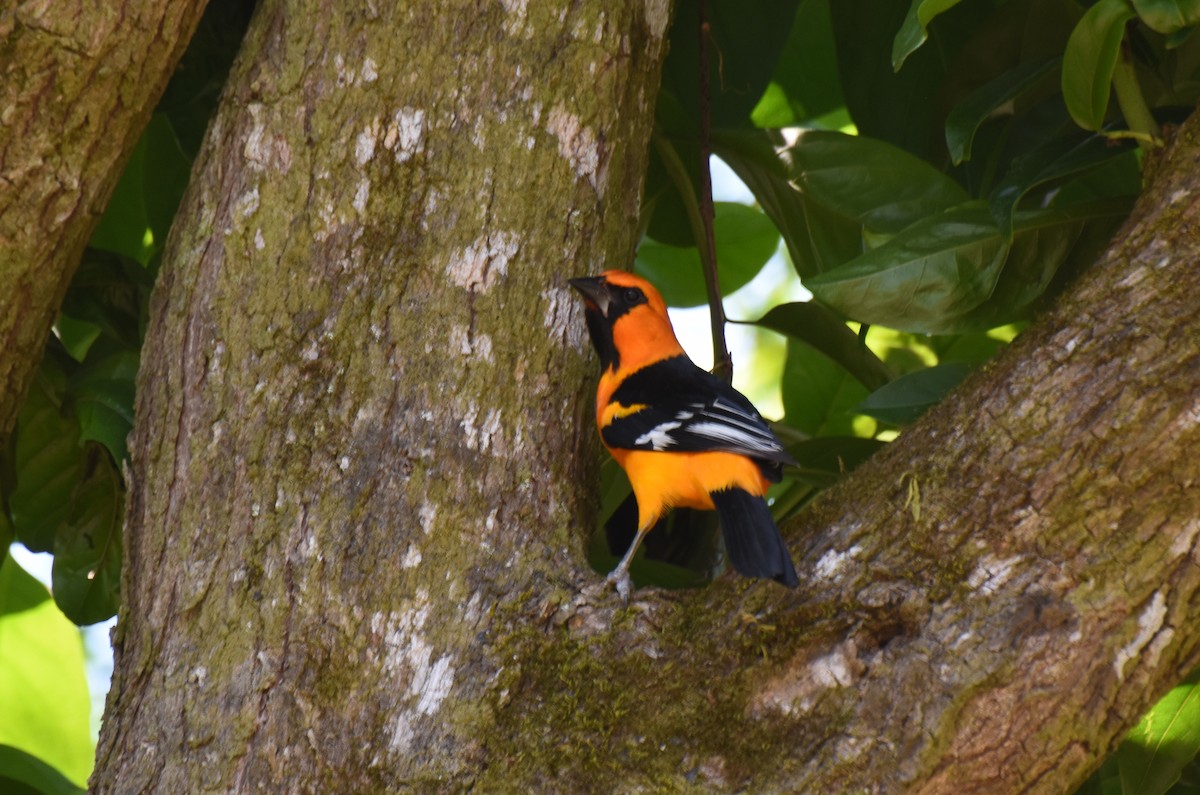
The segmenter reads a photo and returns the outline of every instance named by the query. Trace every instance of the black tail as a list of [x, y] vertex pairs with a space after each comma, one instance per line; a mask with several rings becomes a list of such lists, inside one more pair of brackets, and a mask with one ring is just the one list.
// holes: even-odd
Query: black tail
[[789, 553], [775, 524], [765, 500], [738, 488], [731, 488], [710, 494], [719, 515], [729, 559], [735, 570], [746, 576], [768, 578], [790, 587], [798, 586], [798, 578]]

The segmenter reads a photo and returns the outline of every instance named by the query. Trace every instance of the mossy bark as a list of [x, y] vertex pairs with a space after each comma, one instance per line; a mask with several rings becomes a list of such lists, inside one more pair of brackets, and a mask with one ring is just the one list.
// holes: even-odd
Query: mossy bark
[[668, 10], [659, 4], [581, 2], [554, 12], [532, 3], [416, 3], [398, 11], [301, 0], [260, 7], [169, 244], [140, 375], [127, 532], [129, 555], [114, 677], [93, 784], [96, 791], [855, 792], [1062, 792], [1077, 783], [1150, 703], [1196, 662], [1200, 627], [1186, 620], [1200, 594], [1200, 321], [1192, 306], [1200, 287], [1200, 143], [1195, 120], [1184, 127], [1125, 231], [1050, 314], [904, 436], [786, 528], [805, 584], [798, 591], [732, 578], [696, 593], [639, 592], [629, 607], [591, 591], [583, 551], [596, 446], [589, 419], [593, 374], [565, 277], [629, 260]]
[[48, 333], [87, 242], [154, 107], [187, 44], [205, 6], [204, 0], [146, 0], [142, 2], [94, 2], [90, 0], [55, 0], [51, 2], [17, 2], [0, 11], [0, 285], [0, 441], [10, 433], [38, 365]]
[[497, 758], [491, 740], [502, 714], [498, 692], [515, 664], [498, 647], [546, 591], [569, 590], [580, 569], [595, 455], [581, 314], [565, 278], [629, 262], [670, 7], [662, 2], [585, 2], [559, 6], [519, 2], [425, 2], [353, 6], [317, 0], [267, 1], [256, 12], [168, 243], [142, 360], [130, 476], [124, 603], [115, 644], [116, 668], [92, 786], [99, 792], [303, 791], [374, 792], [463, 787]]

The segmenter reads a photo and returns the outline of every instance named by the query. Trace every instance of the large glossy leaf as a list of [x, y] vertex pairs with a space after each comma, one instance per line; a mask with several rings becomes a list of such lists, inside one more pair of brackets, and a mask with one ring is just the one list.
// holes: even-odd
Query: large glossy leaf
[[[710, 116], [713, 129], [747, 126], [752, 111], [762, 96], [773, 74], [796, 16], [798, 0], [741, 0], [735, 3], [707, 3], [707, 15], [710, 29], [709, 56]], [[666, 127], [667, 133], [694, 136], [699, 118], [699, 23], [696, 3], [682, 3], [677, 6], [670, 33], [670, 52], [663, 66], [661, 91], [672, 94], [689, 122], [685, 128]]]
[[938, 365], [903, 376], [873, 392], [856, 407], [859, 412], [891, 424], [900, 425], [909, 424], [921, 416], [925, 411], [942, 400], [948, 392], [960, 383], [970, 371], [970, 366], [962, 363], [950, 363]]
[[144, 265], [149, 261], [154, 249], [153, 242], [146, 236], [150, 226], [145, 205], [143, 186], [145, 171], [146, 141], [143, 136], [136, 146], [89, 243], [91, 247], [120, 254]]
[[1068, 179], [1054, 189], [1048, 206], [1065, 206], [1075, 204], [1083, 204], [1104, 199], [1137, 197], [1142, 185], [1142, 175], [1138, 152], [1132, 148], [1128, 148], [1118, 155]]
[[1200, 0], [1131, 0], [1138, 15], [1147, 26], [1159, 33], [1170, 34], [1200, 24]]
[[1111, 90], [1111, 82], [1124, 33], [1125, 24], [1136, 15], [1128, 0], [1099, 0], [1084, 15], [1070, 37], [1063, 59], [1062, 78], [1063, 96], [1072, 117], [1082, 128], [1095, 131], [1102, 127], [1107, 113]]
[[874, 390], [891, 380], [892, 375], [886, 366], [843, 321], [827, 308], [815, 302], [793, 302], [774, 307], [755, 324], [760, 325], [806, 343], [843, 367], [868, 389]]
[[802, 0], [798, 6], [794, 22], [770, 82], [751, 117], [755, 126], [771, 128], [791, 127], [818, 118], [843, 106], [830, 17], [829, 0]]
[[959, 185], [926, 162], [891, 144], [864, 136], [853, 136], [835, 132], [809, 131], [801, 134], [796, 143], [787, 150], [793, 180], [808, 200], [813, 201], [864, 226], [871, 233], [892, 235], [927, 216], [965, 202], [970, 198]]
[[982, 303], [992, 291], [1009, 249], [982, 203], [974, 202], [920, 221], [882, 245], [841, 266], [806, 281], [805, 286], [819, 299], [852, 319], [898, 329], [934, 333], [946, 330], [947, 320], [962, 315]]
[[58, 771], [41, 760], [17, 748], [7, 745], [0, 745], [0, 791], [10, 795], [75, 795], [85, 792], [82, 788], [75, 786]]
[[78, 785], [84, 785], [91, 769], [93, 752], [89, 727], [90, 702], [85, 679], [83, 646], [79, 631], [58, 610], [45, 587], [22, 569], [9, 555], [4, 554], [0, 563], [0, 677], [0, 744], [16, 748], [41, 760]]
[[92, 440], [102, 443], [116, 462], [123, 462], [128, 456], [126, 439], [133, 426], [135, 384], [140, 355], [136, 350], [102, 341], [93, 346], [85, 360], [72, 376], [68, 388], [71, 404], [79, 423], [81, 442]]
[[714, 150], [731, 168], [754, 194], [757, 201], [781, 233], [794, 266], [801, 278], [813, 276], [857, 256], [863, 249], [861, 225], [855, 220], [811, 201], [792, 183], [790, 170], [766, 132], [723, 133], [714, 136]]
[[145, 148], [143, 176], [143, 185], [146, 219], [152, 231], [155, 250], [161, 250], [165, 244], [169, 229], [189, 179], [192, 158], [184, 153], [175, 131], [165, 113], [154, 113], [143, 134]]
[[980, 125], [988, 118], [1036, 84], [1060, 63], [1061, 59], [1057, 57], [1045, 57], [1024, 63], [1008, 71], [977, 89], [962, 102], [953, 108], [946, 119], [946, 141], [953, 163], [958, 164], [970, 159], [973, 140]]
[[8, 504], [17, 538], [33, 551], [43, 552], [52, 550], [57, 528], [67, 520], [72, 493], [81, 471], [78, 422], [64, 406], [67, 378], [64, 368], [65, 356], [48, 349], [18, 418], [17, 435], [14, 453], [15, 486], [8, 496]]
[[911, 4], [899, 31], [894, 39], [892, 51], [892, 65], [894, 70], [899, 71], [910, 54], [917, 50], [927, 39], [927, 29], [930, 22], [938, 15], [958, 4], [961, 0], [912, 0]]
[[1014, 160], [1008, 172], [992, 192], [989, 203], [997, 225], [1007, 234], [1011, 229], [1013, 217], [1021, 200], [1035, 188], [1100, 167], [1130, 151], [1134, 145], [1130, 141], [1112, 143], [1102, 134], [1054, 138]]
[[[779, 233], [769, 219], [758, 209], [735, 203], [717, 202], [715, 207], [714, 232], [718, 269], [722, 294], [726, 296], [751, 280], [779, 247]], [[634, 269], [656, 285], [669, 305], [678, 307], [697, 306], [707, 301], [699, 254], [695, 247], [684, 248], [666, 245], [645, 237], [639, 247]]]
[[115, 615], [119, 604], [120, 569], [122, 562], [121, 523], [123, 518], [124, 488], [120, 476], [107, 452], [97, 444], [86, 447], [84, 476], [74, 491], [68, 521], [55, 538], [53, 573], [53, 595], [63, 613], [76, 624], [85, 625], [105, 620]]
[[854, 407], [869, 393], [848, 371], [805, 343], [789, 338], [787, 345], [787, 357], [782, 382], [782, 397], [787, 425], [809, 436], [853, 436]]
[[1178, 780], [1181, 772], [1200, 749], [1200, 673], [1195, 671], [1184, 682], [1173, 689], [1150, 710], [1129, 733], [1117, 751], [1117, 758], [1123, 795], [1162, 795]]
[[985, 330], [1004, 324], [1027, 319], [1049, 289], [1061, 269], [1074, 263], [1088, 264], [1104, 247], [1119, 223], [1127, 216], [1132, 206], [1132, 198], [1126, 197], [1062, 206], [1053, 205], [1047, 210], [1018, 214], [1018, 226], [1009, 255], [995, 288], [986, 301], [957, 320], [953, 325], [953, 331]]
[[[687, 207], [681, 195], [680, 177], [669, 169], [664, 158], [672, 158], [675, 162], [672, 167], [682, 169], [690, 194], [696, 196], [696, 186], [700, 184], [699, 166], [700, 152], [698, 144], [683, 138], [664, 138], [655, 133], [649, 152], [643, 204], [645, 234], [662, 243], [683, 247], [696, 245]], [[673, 99], [663, 92], [659, 97], [658, 110], [660, 116]]]
[[[852, 319], [897, 329], [927, 333], [951, 333], [973, 330], [1010, 321], [1006, 314], [1017, 313], [1039, 295], [1069, 253], [1083, 221], [1108, 219], [1125, 211], [1123, 199], [1017, 213], [1011, 244], [981, 203], [973, 202], [916, 224], [882, 245], [849, 263], [805, 282], [815, 296]], [[995, 294], [1002, 270], [1012, 265], [1015, 280], [1000, 303], [984, 305]]]
[[899, 71], [894, 70], [891, 58], [893, 41], [905, 18], [911, 3], [906, 0], [835, 0], [830, 5], [839, 69], [846, 105], [859, 133], [892, 143], [922, 158], [935, 162], [941, 158], [940, 133], [941, 116], [944, 112], [939, 91], [958, 52], [973, 31], [991, 12], [991, 3], [964, 3], [937, 17], [926, 30], [931, 44], [919, 48], [908, 57]]

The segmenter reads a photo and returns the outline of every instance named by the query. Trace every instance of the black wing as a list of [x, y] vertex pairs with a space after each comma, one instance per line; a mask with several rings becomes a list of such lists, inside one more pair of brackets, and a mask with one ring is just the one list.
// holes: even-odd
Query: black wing
[[[625, 407], [643, 407], [613, 419], [602, 431], [603, 439], [610, 448], [683, 452], [720, 451], [742, 454], [765, 464], [790, 464], [795, 462], [750, 402], [739, 392], [694, 364], [685, 356], [676, 356], [651, 365], [630, 375], [613, 393], [611, 400]], [[776, 467], [763, 467], [768, 476], [779, 475]]]

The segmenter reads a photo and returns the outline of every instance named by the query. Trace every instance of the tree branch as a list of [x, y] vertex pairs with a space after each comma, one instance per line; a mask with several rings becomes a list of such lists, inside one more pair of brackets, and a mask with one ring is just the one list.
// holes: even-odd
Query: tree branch
[[[663, 747], [652, 760], [635, 757], [617, 775], [651, 788], [656, 781], [699, 775], [713, 790], [1003, 793], [1071, 791], [1148, 707], [1200, 660], [1200, 630], [1189, 618], [1200, 595], [1200, 397], [1200, 320], [1194, 311], [1200, 253], [1200, 121], [1194, 116], [1179, 133], [1153, 184], [1102, 260], [1084, 274], [1051, 312], [892, 445], [819, 499], [789, 526], [803, 585], [796, 596], [765, 583], [723, 582], [701, 593], [670, 595], [644, 591], [630, 612], [611, 617], [582, 603], [560, 609], [565, 635], [550, 646], [586, 645], [596, 661], [591, 668], [556, 667], [548, 676], [586, 703], [611, 697], [618, 681], [637, 692], [606, 727], [608, 747]], [[529, 689], [515, 697], [533, 722], [547, 707]], [[593, 697], [588, 691], [598, 668], [610, 683]], [[572, 733], [565, 742], [586, 746], [596, 738]]]
[[0, 104], [5, 116], [0, 128], [0, 281], [6, 286], [0, 293], [0, 384], [0, 441], [10, 433], [39, 362], [47, 336], [77, 264], [144, 126], [185, 48], [205, 6], [204, 0], [129, 2], [25, 2], [0, 13]]

